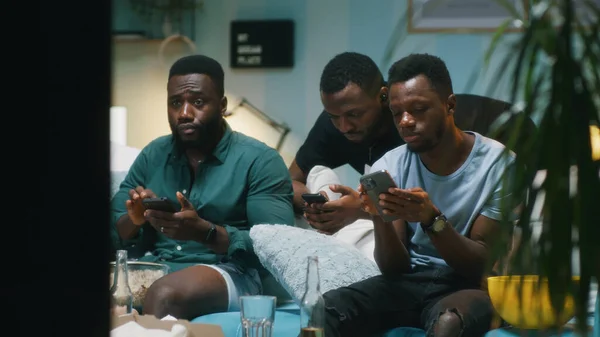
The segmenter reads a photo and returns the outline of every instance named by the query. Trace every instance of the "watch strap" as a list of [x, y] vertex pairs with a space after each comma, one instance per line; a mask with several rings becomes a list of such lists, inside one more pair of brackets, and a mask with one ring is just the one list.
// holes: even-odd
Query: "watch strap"
[[210, 223], [211, 226], [207, 233], [205, 240], [206, 243], [213, 243], [216, 238], [217, 231], [216, 226], [216, 225], [212, 223]]
[[443, 221], [444, 223], [444, 225], [447, 221], [447, 220], [446, 216], [442, 213], [441, 213], [433, 219], [430, 223], [426, 225], [422, 223], [421, 224], [422, 228], [426, 231], [431, 232], [437, 232], [434, 227], [439, 221]]

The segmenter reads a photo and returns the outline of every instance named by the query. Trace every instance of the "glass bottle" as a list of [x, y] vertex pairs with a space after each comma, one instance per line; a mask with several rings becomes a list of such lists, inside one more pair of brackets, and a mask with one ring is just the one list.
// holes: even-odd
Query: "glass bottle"
[[111, 294], [111, 302], [112, 312], [117, 315], [124, 314], [128, 314], [132, 313], [133, 301], [133, 293], [128, 282], [127, 250], [118, 250], [116, 256], [116, 261], [114, 271], [113, 284], [110, 290]]
[[306, 281], [306, 290], [301, 301], [301, 330], [300, 337], [324, 337], [325, 319], [325, 306], [324, 299], [320, 290], [320, 282], [318, 262], [318, 256], [309, 256], [308, 261]]

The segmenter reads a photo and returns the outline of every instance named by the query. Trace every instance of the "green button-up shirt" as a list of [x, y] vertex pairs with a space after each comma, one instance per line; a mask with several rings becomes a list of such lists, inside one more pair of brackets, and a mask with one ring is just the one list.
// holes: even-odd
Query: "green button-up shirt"
[[[200, 263], [213, 264], [228, 260], [234, 260], [244, 265], [255, 267], [258, 261], [253, 252], [249, 229], [256, 224], [277, 224], [294, 225], [294, 217], [292, 205], [293, 192], [291, 179], [286, 166], [278, 152], [259, 141], [234, 131], [226, 124], [226, 131], [212, 154], [199, 164], [194, 181], [185, 154], [175, 147], [172, 135], [162, 136], [149, 143], [137, 157], [112, 200], [111, 232], [114, 245], [118, 248], [140, 253], [148, 251], [152, 254], [143, 256], [138, 260], [169, 264], [172, 271]], [[200, 217], [215, 224], [224, 226], [229, 236], [230, 244], [227, 255], [219, 255], [199, 242], [174, 240], [158, 232], [148, 225], [143, 226], [138, 236], [131, 240], [121, 240], [115, 226], [118, 219], [126, 214], [125, 201], [129, 199], [128, 192], [138, 185], [152, 190], [158, 197], [167, 197], [180, 209], [176, 196], [177, 191], [181, 191], [196, 208]]]

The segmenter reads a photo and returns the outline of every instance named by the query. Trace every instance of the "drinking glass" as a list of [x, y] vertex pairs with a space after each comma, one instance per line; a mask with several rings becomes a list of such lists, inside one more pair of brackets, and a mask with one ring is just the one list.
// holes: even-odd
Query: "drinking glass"
[[253, 296], [240, 296], [242, 335], [244, 337], [272, 337], [272, 329], [275, 317], [276, 303], [276, 296], [255, 295]]

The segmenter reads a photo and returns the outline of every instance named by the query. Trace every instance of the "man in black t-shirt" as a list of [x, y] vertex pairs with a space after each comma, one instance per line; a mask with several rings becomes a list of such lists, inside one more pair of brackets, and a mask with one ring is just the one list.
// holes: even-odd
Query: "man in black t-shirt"
[[311, 129], [307, 138], [298, 151], [289, 169], [294, 185], [294, 207], [298, 215], [303, 213], [310, 225], [321, 232], [332, 234], [347, 225], [366, 215], [352, 209], [354, 204], [361, 204], [357, 192], [351, 187], [339, 185], [330, 186], [332, 192], [341, 194], [340, 199], [308, 207], [301, 198], [302, 193], [310, 193], [306, 185], [307, 177], [312, 169], [318, 165], [333, 169], [348, 164], [361, 174], [388, 151], [404, 144], [394, 124], [387, 98], [387, 88], [381, 72], [371, 58], [365, 55], [353, 52], [345, 52], [337, 55], [328, 62], [323, 71], [320, 82], [320, 94], [324, 109]]

